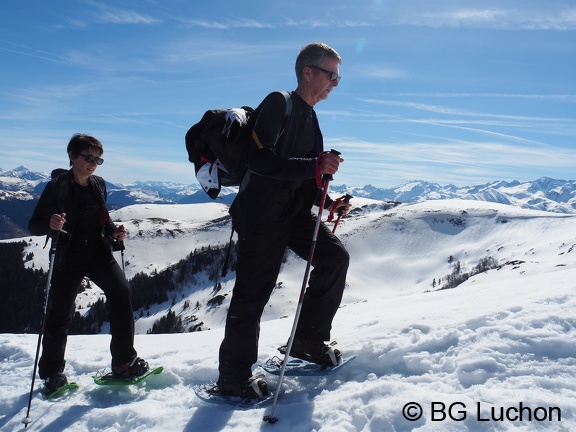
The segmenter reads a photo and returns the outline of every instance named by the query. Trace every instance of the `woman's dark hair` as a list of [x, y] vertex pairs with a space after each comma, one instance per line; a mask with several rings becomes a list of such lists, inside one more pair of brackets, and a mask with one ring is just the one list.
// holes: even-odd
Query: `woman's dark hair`
[[[67, 152], [77, 156], [83, 151], [88, 150], [93, 150], [97, 152], [101, 156], [104, 151], [101, 142], [97, 139], [89, 135], [78, 133], [73, 135], [68, 144], [67, 148]], [[72, 161], [70, 158], [70, 166], [72, 166]]]

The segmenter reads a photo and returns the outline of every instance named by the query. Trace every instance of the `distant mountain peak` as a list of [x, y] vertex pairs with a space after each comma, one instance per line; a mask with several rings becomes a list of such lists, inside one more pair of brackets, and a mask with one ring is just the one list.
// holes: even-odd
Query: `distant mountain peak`
[[[39, 172], [35, 172], [31, 171], [25, 166], [21, 166], [9, 171], [4, 171], [0, 172], [0, 177], [11, 177], [19, 179], [27, 180], [32, 181], [45, 180], [43, 179], [49, 178], [48, 174]], [[1, 183], [0, 188], [1, 190]]]
[[[373, 200], [406, 203], [416, 203], [430, 200], [461, 199], [498, 203], [530, 209], [559, 213], [576, 213], [576, 180], [559, 180], [546, 177], [542, 177], [533, 181], [526, 182], [498, 180], [479, 185], [465, 186], [446, 185], [420, 180], [410, 180], [391, 188], [385, 188], [368, 184], [363, 187], [330, 184], [331, 193], [340, 194], [348, 193], [356, 197], [368, 198]], [[181, 184], [170, 181], [139, 181], [129, 184], [114, 184], [107, 182], [109, 209], [116, 209], [135, 204], [189, 204], [213, 202], [197, 183], [189, 184]], [[35, 203], [50, 178], [49, 174], [30, 171], [26, 166], [20, 166], [10, 171], [0, 171], [0, 212], [24, 229], [26, 229], [29, 215], [23, 216], [13, 207], [17, 200]], [[217, 202], [231, 204], [237, 192], [237, 188], [223, 188]]]

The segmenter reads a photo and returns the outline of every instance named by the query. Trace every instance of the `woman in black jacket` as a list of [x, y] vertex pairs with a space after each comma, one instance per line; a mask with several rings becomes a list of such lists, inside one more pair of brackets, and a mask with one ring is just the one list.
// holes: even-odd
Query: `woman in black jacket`
[[75, 299], [83, 278], [87, 277], [103, 290], [107, 298], [110, 324], [111, 340], [112, 370], [116, 376], [126, 378], [141, 375], [148, 370], [147, 362], [139, 358], [134, 347], [134, 321], [131, 300], [131, 289], [120, 267], [113, 256], [110, 241], [123, 241], [127, 235], [123, 225], [117, 226], [111, 221], [106, 205], [106, 186], [104, 180], [93, 173], [102, 162], [103, 146], [97, 139], [88, 135], [76, 134], [71, 139], [67, 148], [71, 169], [59, 175], [48, 183], [40, 198], [29, 223], [29, 230], [34, 235], [51, 235], [57, 243], [57, 247], [52, 277], [48, 311], [46, 316], [42, 355], [39, 362], [39, 375], [44, 381], [48, 393], [53, 392], [68, 382], [63, 372], [65, 365], [64, 359], [69, 327], [75, 311]]

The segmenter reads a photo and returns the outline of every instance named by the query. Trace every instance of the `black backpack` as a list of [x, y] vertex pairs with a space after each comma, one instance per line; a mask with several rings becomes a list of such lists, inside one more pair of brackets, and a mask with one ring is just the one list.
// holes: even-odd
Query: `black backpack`
[[[247, 106], [241, 108], [225, 109], [218, 109], [206, 111], [200, 121], [189, 129], [185, 137], [186, 147], [189, 161], [194, 164], [195, 174], [197, 179], [204, 190], [212, 199], [216, 199], [220, 192], [222, 186], [239, 186], [247, 170], [247, 156], [251, 138], [251, 133], [255, 123], [258, 110]], [[284, 91], [280, 91], [286, 100], [285, 127], [291, 115], [292, 103], [290, 95]]]

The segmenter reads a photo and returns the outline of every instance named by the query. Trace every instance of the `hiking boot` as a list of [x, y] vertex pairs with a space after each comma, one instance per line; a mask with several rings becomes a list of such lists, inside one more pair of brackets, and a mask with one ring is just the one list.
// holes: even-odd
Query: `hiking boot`
[[[323, 341], [301, 338], [296, 337], [293, 342], [290, 354], [290, 356], [294, 357], [314, 363], [327, 367], [333, 367], [339, 365], [341, 358], [341, 352], [337, 349], [334, 348], [335, 342], [327, 346]], [[286, 347], [284, 347], [284, 354], [286, 350]]]
[[251, 376], [246, 383], [240, 383], [219, 379], [215, 386], [208, 390], [211, 393], [216, 393], [225, 396], [236, 396], [245, 399], [259, 399], [269, 395], [267, 382], [260, 376]]
[[145, 374], [149, 369], [148, 363], [144, 360], [138, 357], [134, 357], [130, 362], [117, 366], [113, 366], [112, 371], [115, 378], [132, 379], [140, 376]]
[[62, 387], [68, 384], [67, 376], [62, 373], [56, 373], [45, 380], [44, 383], [46, 390], [46, 394], [50, 394], [55, 392]]

